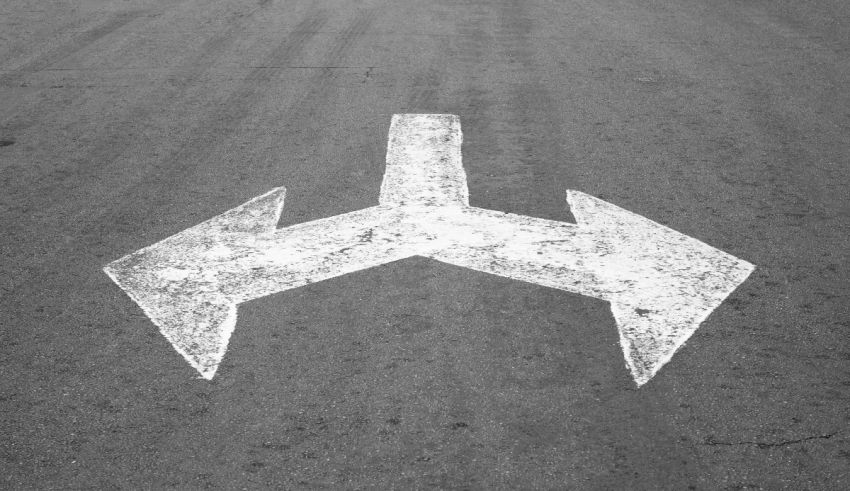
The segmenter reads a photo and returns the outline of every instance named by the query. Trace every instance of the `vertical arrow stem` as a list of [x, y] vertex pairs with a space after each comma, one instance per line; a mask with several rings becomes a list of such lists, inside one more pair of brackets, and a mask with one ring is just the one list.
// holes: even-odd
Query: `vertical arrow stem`
[[466, 176], [462, 166], [461, 150], [462, 134], [458, 117], [450, 114], [399, 114], [393, 116], [390, 128], [385, 173], [381, 188], [379, 201], [383, 205], [393, 206], [412, 205], [447, 206], [455, 205], [468, 206], [468, 192]]

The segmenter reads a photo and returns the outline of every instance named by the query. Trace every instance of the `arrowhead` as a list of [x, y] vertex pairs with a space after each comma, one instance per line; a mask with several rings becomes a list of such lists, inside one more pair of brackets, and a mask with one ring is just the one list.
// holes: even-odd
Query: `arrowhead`
[[580, 192], [567, 190], [567, 200], [580, 227], [592, 232], [599, 259], [594, 267], [599, 273], [601, 281], [608, 285], [608, 299], [617, 324], [627, 365], [639, 387], [651, 379], [695, 331], [708, 316], [754, 269], [753, 265], [676, 231], [606, 202]]
[[238, 293], [228, 291], [226, 268], [214, 268], [212, 264], [231, 263], [247, 252], [243, 243], [258, 235], [274, 233], [283, 205], [286, 188], [279, 187], [242, 205], [148, 247], [128, 255], [107, 265], [104, 270], [116, 284], [128, 294], [157, 326], [178, 352], [206, 379], [212, 379], [226, 351], [228, 342], [236, 323]]
[[214, 230], [221, 233], [247, 233], [254, 234], [272, 232], [276, 229], [283, 209], [286, 192], [285, 187], [277, 187], [262, 195], [258, 196], [239, 206], [223, 213], [209, 220], [189, 229], [185, 232], [195, 231], [203, 233], [209, 232]]

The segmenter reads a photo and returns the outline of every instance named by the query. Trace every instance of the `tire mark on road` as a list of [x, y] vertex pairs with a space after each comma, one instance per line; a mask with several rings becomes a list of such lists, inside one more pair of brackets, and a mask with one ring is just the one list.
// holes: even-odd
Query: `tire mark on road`
[[414, 113], [433, 113], [438, 112], [437, 104], [440, 98], [439, 91], [443, 82], [443, 75], [444, 70], [432, 65], [420, 71], [414, 76], [412, 92], [408, 98], [406, 106], [407, 112]]
[[[80, 247], [79, 240], [91, 241], [100, 234], [87, 229], [90, 223], [98, 222], [109, 210], [95, 203], [111, 203], [116, 196], [123, 196], [126, 189], [134, 184], [120, 181], [122, 171], [113, 169], [115, 162], [140, 142], [126, 136], [156, 117], [157, 108], [174, 106], [186, 99], [186, 94], [206, 72], [212, 68], [221, 51], [234, 42], [241, 33], [243, 22], [229, 27], [204, 43], [196, 62], [177, 70], [176, 85], [172, 84], [171, 90], [161, 90], [162, 86], [154, 87], [137, 101], [116, 124], [106, 129], [105, 134], [96, 137], [97, 143], [81, 157], [74, 159], [71, 166], [55, 169], [30, 183], [20, 184], [27, 180], [18, 167], [11, 167], [0, 172], [0, 181], [10, 192], [0, 194], [0, 221], [8, 237], [30, 237], [31, 241], [36, 239], [45, 224], [11, 219], [15, 216], [33, 216], [33, 211], [38, 211], [37, 215], [51, 221], [42, 240], [48, 248], [37, 260], [43, 265], [63, 257], [63, 252]], [[315, 14], [299, 24], [282, 45], [289, 47], [284, 51], [278, 50], [274, 60], [283, 61], [282, 51], [294, 56], [325, 22], [324, 15]], [[76, 239], [56, 244], [50, 237], [56, 233], [63, 233], [65, 224], [72, 224], [76, 232], [70, 232]], [[16, 274], [9, 291], [35, 280], [24, 274]], [[25, 261], [32, 251], [19, 251], [9, 247], [3, 249], [7, 259], [22, 255]], [[153, 174], [161, 176], [172, 170], [162, 171], [161, 167], [173, 164], [175, 158], [164, 158], [153, 170]], [[261, 79], [268, 76], [268, 70], [254, 69], [248, 78]], [[247, 21], [248, 17], [261, 11], [261, 5], [245, 16], [234, 14]], [[210, 123], [222, 114], [218, 111], [203, 121]], [[209, 130], [208, 124], [196, 128], [196, 135]], [[155, 103], [151, 101], [150, 93], [156, 94], [158, 99]], [[103, 228], [116, 227], [114, 221]]]
[[[239, 85], [221, 103], [208, 113], [196, 119], [197, 122], [172, 151], [161, 157], [151, 168], [147, 169], [139, 181], [128, 185], [129, 190], [120, 204], [110, 211], [106, 219], [99, 213], [89, 218], [107, 228], [116, 222], [125, 223], [134, 221], [136, 217], [148, 215], [145, 208], [155, 208], [184, 194], [188, 182], [197, 181], [190, 176], [202, 176], [210, 172], [199, 167], [207, 165], [205, 157], [216, 151], [215, 141], [226, 139], [236, 131], [240, 123], [247, 118], [261, 101], [265, 90], [280, 71], [266, 68], [272, 66], [285, 66], [298, 56], [315, 37], [328, 20], [327, 12], [319, 10], [311, 13], [296, 26], [270, 53], [257, 68], [252, 69]], [[150, 199], [150, 189], [157, 189], [158, 199]]]
[[[305, 45], [317, 35], [328, 19], [323, 12], [317, 12], [313, 16], [301, 22], [292, 35], [274, 49], [271, 56], [264, 60], [261, 67], [253, 69], [245, 79], [242, 85], [229, 96], [214, 113], [204, 120], [208, 123], [196, 126], [196, 137], [187, 138], [179, 153], [168, 156], [165, 160], [171, 162], [186, 162], [190, 154], [198, 152], [197, 140], [214, 138], [218, 140], [224, 139], [236, 131], [240, 122], [248, 118], [261, 100], [267, 86], [279, 74], [278, 70], [264, 68], [286, 66], [303, 51]], [[360, 14], [346, 29], [339, 34], [307, 83], [308, 91], [285, 111], [286, 120], [312, 122], [319, 110], [331, 85], [330, 68], [321, 68], [339, 66], [353, 45], [353, 40], [359, 38], [371, 24], [374, 12]], [[195, 173], [202, 160], [196, 157], [192, 160], [198, 163], [191, 165], [184, 165], [177, 169], [169, 166], [181, 175]], [[186, 181], [168, 181], [178, 187], [184, 186]], [[322, 138], [313, 132], [305, 131], [312, 138]], [[210, 131], [211, 126], [217, 128], [214, 136]]]
[[0, 86], [12, 86], [19, 85], [21, 81], [27, 74], [40, 71], [76, 53], [85, 49], [96, 42], [129, 24], [146, 13], [143, 9], [117, 13], [104, 22], [82, 33], [71, 41], [46, 53], [27, 63], [15, 70], [0, 75]]
[[[18, 299], [39, 288], [42, 277], [57, 269], [67, 269], [64, 252], [86, 247], [90, 255], [98, 257], [115, 252], [103, 250], [107, 245], [102, 238], [106, 236], [125, 233], [139, 235], [139, 222], [150, 222], [150, 218], [160, 213], [164, 203], [184, 197], [187, 185], [210, 173], [205, 157], [216, 151], [214, 140], [226, 138], [237, 130], [238, 123], [250, 115], [252, 109], [261, 101], [262, 91], [257, 88], [271, 81], [277, 71], [259, 68], [251, 71], [243, 83], [224, 101], [223, 106], [198, 119], [197, 123], [180, 145], [145, 170], [138, 182], [120, 183], [120, 189], [110, 190], [106, 197], [98, 196], [96, 202], [110, 202], [112, 197], [120, 196], [119, 200], [110, 206], [91, 206], [92, 197], [78, 192], [74, 196], [82, 196], [70, 203], [68, 199], [55, 207], [79, 209], [73, 218], [74, 228], [81, 231], [79, 235], [39, 257], [39, 270], [49, 272], [30, 276], [20, 276], [10, 288]], [[328, 20], [324, 11], [316, 11], [300, 23], [272, 53], [262, 66], [284, 66], [301, 53]], [[353, 46], [352, 41], [360, 37], [370, 26], [376, 13], [370, 11], [357, 17], [335, 40], [323, 61], [326, 66], [337, 66]], [[295, 118], [315, 119], [310, 116], [318, 112], [316, 99], [324, 97], [332, 87], [327, 70], [317, 70], [308, 83], [310, 90], [285, 112]], [[92, 180], [98, 181], [98, 174], [87, 173], [86, 176], [67, 176], [69, 184], [60, 184], [64, 187], [90, 185]], [[41, 198], [47, 205], [63, 194], [58, 189]], [[316, 132], [310, 132], [314, 141], [323, 138]], [[203, 206], [215, 206], [208, 202]], [[107, 187], [113, 183], [100, 184]], [[3, 300], [15, 301], [12, 297]]]
[[520, 0], [512, 0], [502, 4], [497, 12], [498, 24], [496, 39], [499, 53], [518, 74], [519, 83], [512, 85], [509, 94], [507, 131], [502, 131], [508, 143], [505, 153], [513, 157], [501, 176], [493, 176], [515, 190], [508, 194], [520, 200], [511, 204], [511, 212], [531, 215], [549, 219], [562, 220], [566, 214], [564, 193], [566, 188], [557, 178], [556, 166], [561, 165], [563, 154], [560, 142], [564, 137], [561, 125], [561, 116], [554, 111], [558, 105], [545, 84], [537, 77], [529, 74], [539, 73], [536, 58], [538, 47], [533, 44], [533, 36], [535, 29], [535, 16], [529, 11], [527, 2]]
[[[198, 54], [190, 63], [180, 66], [157, 86], [139, 96], [136, 103], [128, 108], [124, 114], [119, 116], [116, 123], [106, 128], [104, 133], [95, 138], [95, 144], [83, 155], [73, 160], [72, 165], [59, 168], [40, 176], [37, 181], [24, 186], [10, 187], [26, 193], [30, 208], [49, 206], [50, 196], [60, 190], [78, 190], [97, 183], [100, 170], [120, 158], [134, 142], [125, 136], [136, 128], [146, 126], [162, 108], [172, 108], [186, 98], [187, 92], [213, 68], [216, 60], [220, 58], [225, 50], [237, 40], [244, 26], [263, 8], [259, 5], [245, 15], [240, 11], [235, 12], [224, 22], [228, 27], [204, 41], [198, 49]], [[17, 134], [38, 123], [39, 119], [27, 113], [25, 121], [10, 121], [0, 127], [3, 134]], [[0, 169], [0, 183], [9, 178], [7, 169]], [[151, 102], [150, 93], [156, 93], [156, 103]], [[68, 203], [64, 203], [63, 208], [75, 208]], [[16, 175], [16, 180], [23, 180], [20, 175]], [[40, 196], [43, 201], [34, 202]], [[11, 169], [18, 174], [20, 169]]]
[[[261, 100], [264, 92], [259, 88], [272, 82], [278, 71], [260, 68], [251, 71], [242, 84], [216, 109], [198, 118], [179, 146], [142, 170], [138, 178], [131, 177], [123, 182], [115, 180], [121, 178], [106, 160], [82, 174], [68, 174], [40, 194], [28, 196], [26, 206], [31, 209], [41, 206], [52, 209], [43, 215], [49, 216], [58, 210], [65, 216], [58, 224], [73, 223], [74, 232], [65, 231], [66, 242], [57, 243], [45, 238], [47, 249], [38, 257], [40, 271], [48, 272], [69, 267], [63, 259], [67, 252], [85, 248], [91, 257], [104, 257], [114, 252], [108, 249], [104, 237], [117, 234], [138, 234], [140, 222], [151, 224], [151, 218], [160, 215], [164, 204], [185, 196], [187, 184], [211, 174], [206, 157], [216, 151], [215, 140], [225, 139], [235, 132], [240, 121], [246, 118]], [[272, 52], [262, 66], [285, 66], [302, 52], [328, 20], [325, 11], [316, 11], [298, 24]], [[328, 107], [321, 101], [333, 87], [330, 70], [317, 70], [308, 82], [309, 91], [283, 113], [310, 122], [319, 111], [316, 106]], [[323, 60], [325, 66], [338, 66], [354, 44], [371, 25], [375, 12], [370, 11], [360, 14], [334, 41]], [[19, 274], [9, 289], [15, 292], [14, 297], [4, 298], [4, 303], [25, 297], [29, 291], [36, 291], [49, 273], [36, 274]], [[15, 234], [26, 235], [29, 227], [23, 223]], [[91, 194], [93, 190], [107, 189], [102, 196]], [[308, 138], [318, 140], [322, 136], [312, 131]], [[87, 269], [87, 264], [79, 264], [79, 268]], [[28, 203], [33, 200], [40, 201], [38, 205]]]
[[[222, 22], [227, 28], [214, 34], [203, 42], [196, 52], [200, 54], [189, 63], [184, 63], [167, 76], [164, 86], [166, 93], [157, 95], [157, 99], [163, 102], [159, 105], [166, 105], [173, 98], [180, 98], [185, 92], [185, 86], [190, 86], [195, 83], [212, 68], [214, 61], [221, 57], [223, 51], [235, 41], [242, 32], [245, 25], [266, 5], [262, 3], [247, 13], [237, 10]], [[11, 118], [6, 120], [0, 126], [0, 130], [9, 133], [21, 132], [38, 123], [37, 118], [33, 117], [32, 112], [27, 110], [26, 114], [18, 115], [22, 120]], [[146, 115], [138, 112], [147, 113], [151, 105], [148, 99], [127, 110], [127, 116], [122, 118], [122, 121], [138, 121]], [[6, 76], [14, 76], [23, 77], [29, 73], [38, 71], [46, 68], [52, 63], [48, 63], [38, 69], [32, 68], [22, 68], [15, 72], [7, 73]], [[181, 89], [176, 93], [168, 90], [176, 86]], [[174, 7], [186, 0], [182, 0], [169, 6]], [[0, 78], [0, 86], [4, 79]], [[117, 147], [110, 145], [113, 150]]]
[[[312, 153], [317, 151], [328, 137], [326, 130], [328, 117], [334, 117], [335, 112], [333, 108], [339, 89], [332, 84], [335, 79], [330, 68], [317, 70], [310, 78], [309, 89], [305, 95], [285, 109], [286, 121], [300, 121], [298, 129], [299, 147], [308, 151], [306, 155], [302, 152], [292, 155], [293, 160], [309, 161]], [[319, 65], [324, 67], [345, 66], [350, 65], [344, 61], [356, 45], [356, 41], [362, 39], [374, 23], [379, 11], [373, 9], [358, 12], [355, 18], [336, 38]], [[300, 183], [288, 184], [288, 195], [293, 202], [305, 203], [309, 201], [301, 199], [302, 186], [309, 186], [313, 183], [324, 182], [339, 182], [339, 178], [332, 175], [339, 167], [311, 165], [298, 170], [301, 178]], [[291, 207], [284, 212], [280, 225], [284, 225], [296, 218], [292, 212], [295, 208]], [[301, 216], [297, 221], [314, 218], [310, 216]]]

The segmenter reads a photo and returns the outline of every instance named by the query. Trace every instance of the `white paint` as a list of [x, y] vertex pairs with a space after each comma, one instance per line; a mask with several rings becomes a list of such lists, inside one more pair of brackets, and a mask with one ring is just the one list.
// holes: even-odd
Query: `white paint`
[[749, 275], [755, 266], [649, 220], [578, 191], [567, 191], [567, 199], [578, 224], [572, 224], [470, 207], [465, 173], [461, 161], [462, 132], [456, 115], [393, 115], [389, 138], [386, 169], [378, 206], [280, 229], [275, 228], [284, 204], [285, 189], [280, 187], [220, 215], [107, 265], [105, 271], [145, 312], [174, 346], [207, 380], [213, 377], [224, 355], [235, 324], [238, 303], [416, 255], [475, 270], [608, 300], [618, 327], [626, 362], [638, 386], [650, 380], [716, 307]]

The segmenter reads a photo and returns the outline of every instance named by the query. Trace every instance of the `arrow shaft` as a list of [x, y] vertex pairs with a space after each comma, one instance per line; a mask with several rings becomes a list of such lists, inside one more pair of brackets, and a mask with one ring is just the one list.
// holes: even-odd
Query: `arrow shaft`
[[441, 206], [468, 206], [468, 191], [466, 177], [462, 164], [461, 153], [462, 136], [459, 119], [455, 115], [443, 114], [438, 115], [401, 114], [393, 116], [390, 128], [385, 173], [381, 188], [379, 201], [381, 205], [393, 206], [416, 205]]
[[381, 207], [371, 207], [366, 209], [295, 225], [263, 234], [232, 234], [222, 237], [220, 245], [201, 257], [186, 257], [187, 267], [198, 269], [202, 272], [212, 270], [217, 272], [218, 284], [216, 290], [222, 293], [231, 301], [237, 303], [393, 261], [415, 254], [416, 241], [400, 242], [399, 235], [415, 235], [414, 227], [403, 225], [399, 212]]
[[428, 257], [451, 264], [518, 280], [603, 298], [608, 291], [606, 283], [595, 267], [603, 252], [595, 240], [594, 234], [573, 224], [471, 207], [456, 213], [446, 214], [429, 227], [442, 237], [448, 238], [449, 243], [428, 253]]
[[654, 222], [633, 215], [632, 220], [641, 219], [628, 231], [615, 227], [577, 225], [471, 207], [457, 212], [447, 213], [428, 225], [432, 232], [447, 239], [445, 244], [425, 255], [441, 261], [489, 273], [636, 306], [656, 305], [668, 298], [678, 304], [690, 304], [709, 294], [711, 299], [724, 298], [750, 271], [749, 267], [736, 258]]

